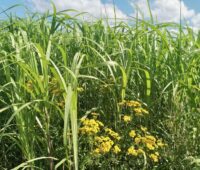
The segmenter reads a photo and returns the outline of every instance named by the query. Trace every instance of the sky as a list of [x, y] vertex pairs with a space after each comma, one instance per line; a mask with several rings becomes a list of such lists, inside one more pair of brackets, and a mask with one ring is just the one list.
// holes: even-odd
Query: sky
[[[136, 16], [136, 8], [140, 9], [141, 13], [139, 13], [139, 17], [143, 17], [148, 19], [149, 17], [148, 7], [146, 1], [148, 0], [53, 0], [58, 10], [69, 9], [75, 9], [79, 11], [89, 12], [91, 14], [96, 17], [105, 17], [114, 18], [113, 1], [116, 6], [115, 10], [116, 12], [117, 18], [122, 18], [122, 19], [126, 18], [130, 16]], [[149, 0], [150, 2], [151, 10], [154, 17], [159, 22], [179, 22], [180, 18], [180, 0]], [[6, 12], [11, 12], [21, 17], [25, 16], [25, 7], [29, 7], [29, 10], [40, 12], [44, 12], [51, 9], [50, 0], [0, 0], [0, 11], [4, 10], [15, 4], [21, 4], [22, 6], [16, 7]], [[181, 6], [182, 8], [182, 14], [183, 20], [187, 22], [191, 26], [196, 28], [200, 27], [200, 0], [182, 0]], [[1, 12], [0, 18], [4, 18], [5, 14]]]

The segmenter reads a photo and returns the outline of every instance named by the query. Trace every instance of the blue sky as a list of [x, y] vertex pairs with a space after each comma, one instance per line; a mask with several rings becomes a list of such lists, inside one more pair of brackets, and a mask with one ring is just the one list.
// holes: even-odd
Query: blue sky
[[[8, 6], [12, 6], [14, 4], [23, 4], [28, 5], [29, 3], [29, 1], [27, 0], [0, 0], [0, 5], [1, 9], [3, 7], [4, 9], [10, 7]], [[130, 5], [128, 0], [115, 0], [116, 5], [122, 10], [125, 12], [130, 12], [132, 11], [132, 7]], [[200, 12], [200, 0], [183, 0], [186, 5], [190, 8], [195, 10], [196, 12]], [[102, 0], [103, 4], [104, 3], [108, 2], [108, 0]], [[37, 1], [41, 1], [43, 0], [39, 0]]]
[[195, 10], [196, 12], [200, 12], [200, 0], [184, 0], [185, 4], [190, 8]]
[[[113, 11], [113, 7], [112, 2], [113, 0], [53, 0], [58, 10], [66, 9], [67, 8], [71, 8], [76, 9], [80, 11], [86, 11], [90, 13], [95, 16], [107, 16], [112, 18], [114, 16]], [[150, 0], [153, 14], [155, 18], [159, 21], [163, 22], [167, 21], [178, 22], [179, 20], [179, 0]], [[148, 10], [146, 4], [146, 0], [114, 0], [116, 6], [116, 13], [119, 18], [124, 18], [128, 16], [135, 16], [134, 8], [136, 4], [142, 11], [143, 16], [147, 19], [149, 15]], [[183, 0], [182, 3], [183, 18], [190, 23], [193, 27], [200, 27], [200, 0]], [[0, 0], [0, 11], [9, 7], [15, 4], [21, 4], [26, 6], [30, 9], [35, 11], [42, 12], [51, 8], [49, 0]], [[17, 7], [9, 11], [20, 16], [24, 16], [25, 11], [25, 7]], [[0, 14], [0, 18], [3, 18], [4, 14]]]

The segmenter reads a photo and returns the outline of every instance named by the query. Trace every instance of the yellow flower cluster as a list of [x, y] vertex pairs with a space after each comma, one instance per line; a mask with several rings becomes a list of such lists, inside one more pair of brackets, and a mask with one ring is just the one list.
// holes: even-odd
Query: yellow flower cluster
[[136, 116], [144, 116], [145, 114], [149, 114], [149, 113], [146, 109], [142, 108], [142, 103], [141, 103], [137, 101], [132, 100], [128, 101], [125, 100], [117, 104], [121, 105], [119, 106], [124, 106], [132, 108], [135, 113]]
[[[157, 139], [153, 136], [152, 135], [148, 135], [146, 134], [147, 130], [147, 128], [142, 126], [141, 125], [141, 129], [144, 133], [145, 131], [145, 136], [137, 135], [134, 129], [129, 132], [129, 136], [134, 139], [135, 144], [139, 147], [141, 148], [137, 149], [133, 146], [129, 147], [127, 153], [128, 155], [137, 156], [141, 154], [145, 154], [145, 151], [142, 148], [146, 147], [148, 150], [146, 152], [150, 152], [149, 154], [149, 158], [155, 163], [159, 161], [159, 154], [156, 150], [160, 147], [162, 147], [166, 145], [166, 144], [163, 143], [161, 139]], [[143, 145], [138, 145], [141, 144]], [[151, 152], [153, 151], [154, 153]]]
[[141, 126], [140, 129], [145, 133], [146, 133], [148, 129], [145, 127]]
[[[143, 155], [156, 164], [160, 160], [160, 156], [158, 152], [160, 148], [161, 148], [167, 145], [160, 139], [155, 136], [151, 135], [147, 128], [143, 126], [139, 126], [134, 124], [133, 125], [133, 129], [130, 129], [131, 126], [120, 126], [118, 126], [123, 128], [126, 127], [128, 128], [123, 130], [124, 134], [120, 131], [120, 134], [110, 128], [104, 126], [102, 122], [97, 119], [100, 114], [93, 112], [87, 117], [92, 117], [91, 119], [87, 118], [81, 118], [81, 126], [79, 130], [81, 134], [90, 135], [89, 138], [86, 138], [91, 146], [90, 149], [93, 148], [90, 152], [94, 155], [103, 156], [109, 153], [115, 154], [116, 158], [118, 158], [117, 153], [124, 156], [128, 156], [126, 155], [138, 157], [138, 159], [142, 159], [141, 155]], [[148, 114], [148, 111], [142, 108], [142, 104], [136, 101], [124, 101], [123, 105], [130, 107], [134, 111], [135, 115], [142, 116], [145, 114]], [[127, 123], [132, 121], [132, 116], [127, 115], [123, 115], [122, 120]], [[127, 136], [127, 131], [130, 139], [126, 140]], [[132, 144], [127, 144], [126, 141], [131, 141]], [[124, 151], [127, 153], [124, 155], [122, 151]], [[131, 123], [125, 125], [132, 125]]]
[[129, 136], [133, 138], [137, 135], [136, 134], [135, 130], [131, 130], [129, 133]]
[[[155, 153], [151, 153], [149, 156], [152, 161], [154, 162], [158, 162], [159, 160], [159, 153], [157, 152], [155, 152], [158, 148], [161, 148], [167, 145], [161, 141], [163, 140], [159, 139], [156, 139], [154, 136], [145, 134], [145, 136], [137, 135], [137, 137], [135, 137], [135, 144], [139, 145], [140, 143], [144, 146], [150, 151], [152, 152], [153, 150]], [[143, 128], [145, 129], [142, 129], [146, 132], [147, 130], [144, 126]]]
[[134, 145], [133, 147], [132, 145], [130, 148], [129, 146], [127, 153], [129, 154], [127, 155], [138, 156], [139, 154], [143, 154], [144, 153], [143, 149], [135, 149]]
[[[103, 136], [97, 136], [99, 137], [95, 137], [95, 144], [97, 147], [94, 151], [95, 154], [104, 154], [109, 152], [114, 144], [114, 143], [110, 138], [106, 136], [107, 137]], [[118, 152], [119, 152], [119, 148], [115, 148], [115, 151]]]
[[107, 132], [111, 137], [115, 139], [120, 140], [120, 138], [119, 134], [115, 132], [111, 129], [109, 128], [105, 128], [105, 132]]
[[149, 156], [153, 162], [158, 162], [159, 158], [159, 154], [160, 153], [156, 152], [149, 155]]
[[121, 151], [120, 147], [117, 145], [116, 144], [113, 148], [113, 152], [116, 154], [120, 153]]
[[140, 102], [131, 100], [132, 101], [127, 101], [126, 104], [126, 106], [131, 107], [141, 107], [141, 103]]
[[157, 148], [156, 142], [156, 138], [155, 137], [150, 135], [146, 135], [143, 139], [143, 143], [146, 143], [146, 147], [150, 150], [155, 150], [153, 149]]
[[130, 117], [132, 116], [124, 115], [122, 118], [125, 123], [126, 121], [126, 123], [131, 121], [132, 118]]
[[156, 148], [165, 146], [165, 144], [159, 139], [157, 140], [154, 136], [150, 135], [146, 135], [142, 137], [141, 135], [138, 135], [134, 140], [136, 144], [140, 144], [141, 143], [145, 144], [146, 147], [150, 150], [155, 150]]
[[[167, 145], [161, 141], [163, 140], [159, 139], [157, 139], [152, 135], [149, 134], [149, 132], [147, 132], [147, 128], [142, 126], [139, 128], [144, 132], [144, 136], [139, 135], [141, 134], [136, 134], [136, 132], [135, 130], [131, 130], [129, 133], [129, 136], [134, 139], [134, 143], [138, 146], [136, 147], [140, 147], [139, 149], [135, 149], [135, 147], [133, 146], [129, 147], [127, 153], [128, 155], [137, 156], [141, 153], [145, 153], [142, 149], [146, 148], [148, 153], [149, 153], [149, 158], [154, 162], [158, 162], [159, 160], [159, 153], [157, 151], [158, 148], [161, 148]], [[153, 152], [155, 153], [152, 153]]]
[[161, 141], [163, 140], [159, 139], [157, 139], [153, 136], [149, 135], [146, 135], [144, 141], [145, 144], [146, 142], [146, 147], [150, 150], [154, 150], [155, 148], [159, 148], [160, 147], [161, 148], [167, 145]]
[[159, 147], [163, 147], [168, 145], [164, 143], [163, 143], [161, 139], [158, 139], [157, 142], [157, 146]]
[[137, 108], [134, 108], [133, 111], [134, 111], [136, 116], [143, 116], [145, 114], [149, 114], [149, 112], [145, 109], [144, 109], [141, 107]]
[[84, 118], [85, 119], [81, 119], [82, 125], [83, 123], [83, 127], [79, 128], [80, 133], [82, 134], [86, 134], [91, 135], [95, 134], [99, 132], [101, 127], [105, 126], [104, 125], [103, 123], [99, 121], [94, 119], [90, 119]]
[[141, 107], [141, 103], [137, 101], [132, 101], [134, 100], [129, 101], [123, 100], [122, 102], [118, 103], [120, 106], [135, 107]]

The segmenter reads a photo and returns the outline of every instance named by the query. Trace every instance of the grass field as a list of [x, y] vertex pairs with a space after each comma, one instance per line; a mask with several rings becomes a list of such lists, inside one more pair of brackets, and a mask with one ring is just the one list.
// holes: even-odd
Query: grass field
[[132, 18], [126, 20], [110, 19], [98, 19], [90, 22], [79, 18], [82, 14], [75, 12], [77, 16], [70, 16], [71, 11], [57, 12], [55, 8], [53, 14], [30, 14], [27, 18], [10, 17], [1, 21], [0, 34], [0, 169], [5, 170], [32, 169], [72, 169], [116, 169], [123, 170], [127, 169], [196, 170], [200, 169], [200, 33], [194, 32], [191, 28], [172, 23], [156, 23], [153, 19], [149, 21]]

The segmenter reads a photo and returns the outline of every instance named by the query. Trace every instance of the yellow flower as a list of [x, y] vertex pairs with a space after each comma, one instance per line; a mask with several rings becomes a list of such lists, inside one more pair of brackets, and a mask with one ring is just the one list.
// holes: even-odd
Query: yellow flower
[[94, 138], [96, 142], [102, 142], [102, 138], [98, 136], [94, 136], [96, 137]]
[[94, 128], [90, 127], [81, 127], [83, 128], [79, 128], [79, 130], [82, 134], [86, 134], [90, 135], [98, 133], [100, 129], [98, 128], [100, 127], [92, 127]]
[[138, 144], [142, 141], [142, 138], [139, 134], [139, 136], [135, 138], [135, 143]]
[[157, 145], [156, 144], [156, 138], [154, 136], [150, 135], [146, 135], [143, 140], [144, 143], [146, 143], [146, 147], [150, 150], [154, 150]]
[[150, 142], [150, 141], [154, 143], [156, 142], [156, 138], [154, 136], [150, 135], [147, 135], [145, 136], [146, 140]]
[[109, 152], [111, 148], [114, 143], [113, 141], [109, 141], [101, 143], [100, 148], [100, 150], [104, 153], [105, 153]]
[[106, 141], [110, 141], [111, 139], [108, 137], [101, 136], [97, 136], [96, 135], [95, 140], [97, 143], [101, 143]]
[[122, 106], [126, 104], [126, 100], [122, 100], [124, 101], [118, 103], [119, 106]]
[[143, 116], [142, 112], [142, 108], [135, 108], [133, 109], [137, 117], [138, 116]]
[[129, 101], [130, 102], [126, 102], [126, 106], [131, 107], [132, 107], [132, 103]]
[[100, 150], [101, 149], [97, 148], [92, 152], [95, 154], [100, 154]]
[[123, 118], [124, 122], [130, 122], [131, 120], [131, 116], [124, 115]]
[[158, 155], [156, 154], [150, 154], [150, 156], [149, 156], [154, 162], [158, 162]]
[[103, 123], [97, 120], [93, 119], [81, 118], [81, 121], [83, 125], [81, 128], [79, 128], [80, 133], [84, 134], [91, 135], [95, 134], [99, 132], [101, 127], [103, 126]]
[[79, 120], [82, 122], [84, 122], [86, 118], [84, 117], [83, 117]]
[[137, 156], [138, 154], [137, 150], [134, 150], [136, 149], [132, 146], [128, 148], [128, 155], [130, 155]]
[[136, 116], [143, 116], [143, 112], [145, 114], [149, 114], [149, 112], [147, 110], [140, 107], [141, 108], [134, 108], [133, 111], [135, 112]]
[[157, 145], [160, 147], [164, 147], [166, 144], [163, 143], [162, 140], [158, 139], [160, 140], [157, 140]]
[[115, 139], [120, 140], [120, 138], [119, 134], [115, 132], [111, 129], [109, 128], [105, 128], [105, 132], [106, 132], [112, 137]]
[[147, 132], [147, 128], [142, 126], [141, 125], [141, 129], [143, 132]]
[[150, 150], [154, 150], [155, 148], [155, 146], [149, 143], [146, 143], [146, 147]]
[[133, 138], [137, 135], [136, 134], [135, 130], [131, 130], [129, 133], [129, 136]]
[[112, 131], [110, 128], [105, 128], [105, 132], [109, 132]]
[[99, 147], [99, 152], [103, 154], [108, 153], [112, 147], [114, 143], [109, 137], [102, 136], [98, 137], [99, 136], [95, 137], [95, 144], [97, 147], [98, 149]]
[[127, 101], [126, 104], [128, 107], [141, 107], [141, 103], [140, 102], [131, 100], [132, 101]]
[[121, 150], [119, 147], [120, 146], [115, 145], [113, 149], [113, 151], [116, 155], [117, 154], [122, 151]]
[[145, 114], [149, 114], [149, 112], [145, 109], [142, 108], [142, 112]]

